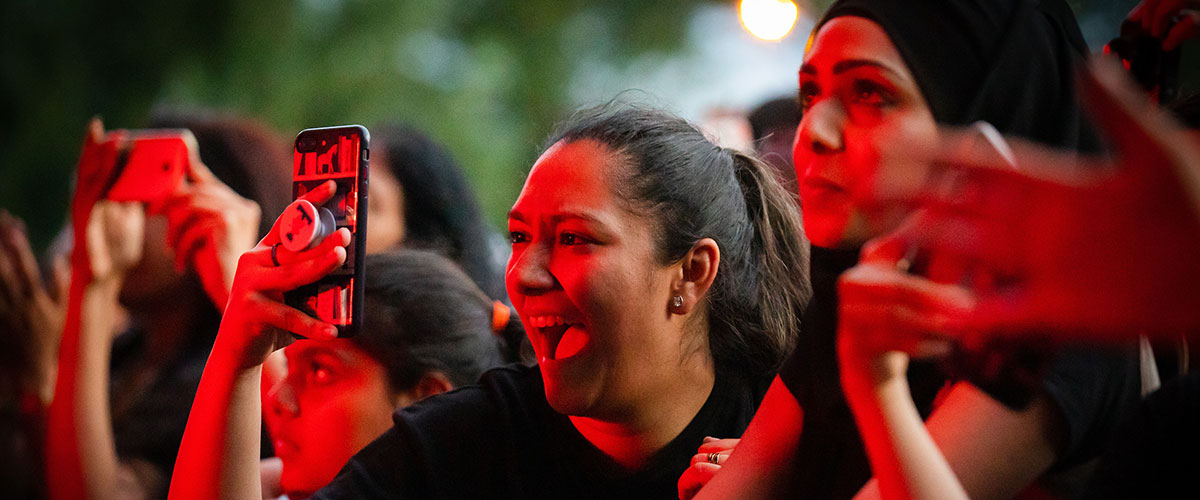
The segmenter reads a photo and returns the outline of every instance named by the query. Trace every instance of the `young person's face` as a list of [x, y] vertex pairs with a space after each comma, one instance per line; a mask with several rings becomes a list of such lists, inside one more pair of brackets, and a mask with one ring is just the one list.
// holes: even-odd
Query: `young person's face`
[[378, 153], [372, 160], [372, 167], [369, 191], [368, 217], [371, 229], [365, 250], [369, 254], [382, 252], [401, 246], [405, 237], [405, 202], [403, 189], [399, 182], [389, 171], [387, 160], [383, 153]]
[[264, 417], [272, 437], [275, 451], [282, 462], [281, 488], [293, 498], [306, 496], [329, 483], [347, 460], [393, 425], [391, 417], [395, 404], [388, 385], [384, 367], [347, 339], [338, 339], [330, 341], [297, 341], [286, 348], [287, 375], [265, 394]]
[[620, 179], [625, 159], [597, 141], [583, 140], [555, 144], [536, 161], [508, 218], [513, 251], [506, 270], [507, 290], [526, 328], [540, 366], [549, 404], [561, 414], [617, 421], [634, 409], [671, 390], [672, 378], [688, 354], [683, 332], [668, 326], [672, 267], [660, 264], [656, 259], [654, 226], [651, 218], [631, 212], [628, 203], [615, 193], [613, 183]]
[[852, 248], [895, 227], [910, 209], [899, 200], [922, 185], [927, 171], [925, 151], [937, 142], [937, 125], [910, 71], [886, 33], [876, 23], [859, 17], [841, 17], [828, 21], [816, 35], [799, 72], [799, 100], [804, 111], [793, 148], [806, 233], [815, 246]]

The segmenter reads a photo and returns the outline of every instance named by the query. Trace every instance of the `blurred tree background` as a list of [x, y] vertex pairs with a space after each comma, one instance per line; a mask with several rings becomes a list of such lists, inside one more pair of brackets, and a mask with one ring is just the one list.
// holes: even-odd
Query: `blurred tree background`
[[582, 53], [616, 62], [640, 53], [679, 51], [689, 14], [699, 3], [691, 0], [624, 0], [601, 3], [577, 0], [197, 0], [112, 2], [92, 0], [4, 0], [0, 38], [0, 142], [0, 205], [26, 219], [35, 243], [41, 248], [61, 222], [69, 199], [70, 178], [87, 118], [100, 114], [109, 128], [141, 127], [153, 106], [220, 109], [258, 117], [289, 136], [305, 127], [346, 123], [371, 124], [386, 120], [407, 120], [446, 144], [466, 168], [478, 192], [490, 220], [497, 224], [515, 197], [538, 146], [555, 121], [569, 110], [566, 85]]
[[[400, 120], [410, 122], [445, 143], [467, 170], [491, 222], [499, 227], [551, 125], [579, 103], [569, 87], [574, 78], [598, 65], [625, 69], [648, 54], [664, 58], [688, 50], [690, 19], [698, 9], [720, 7], [736, 18], [736, 1], [656, 0], [292, 0], [129, 0], [121, 3], [92, 0], [4, 0], [0, 17], [0, 206], [26, 219], [35, 246], [42, 249], [62, 221], [69, 200], [70, 178], [87, 118], [100, 114], [109, 128], [140, 128], [153, 107], [226, 110], [259, 118], [288, 136], [310, 126]], [[1099, 37], [1112, 32], [1134, 2], [1127, 0], [1073, 1], [1085, 29], [1092, 18]], [[802, 25], [781, 43], [803, 45], [808, 27]], [[830, 0], [799, 2], [809, 13], [819, 13]], [[586, 96], [592, 103], [607, 100], [611, 95]]]

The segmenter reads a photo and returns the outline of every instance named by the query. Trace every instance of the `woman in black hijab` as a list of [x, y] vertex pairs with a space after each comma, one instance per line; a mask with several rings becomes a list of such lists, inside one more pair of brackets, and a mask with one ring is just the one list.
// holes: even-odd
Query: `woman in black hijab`
[[[1001, 132], [1062, 148], [1093, 151], [1097, 144], [1080, 114], [1072, 81], [1073, 64], [1086, 50], [1072, 13], [1061, 0], [1019, 0], [891, 1], [847, 0], [834, 3], [817, 27], [799, 74], [799, 99], [804, 111], [794, 151], [806, 232], [814, 244], [811, 266], [815, 297], [803, 319], [801, 343], [768, 393], [739, 447], [728, 472], [716, 475], [697, 498], [746, 497], [751, 484], [757, 492], [785, 486], [810, 498], [848, 498], [858, 493], [877, 494], [861, 438], [841, 387], [844, 382], [875, 390], [909, 390], [929, 430], [971, 497], [1011, 497], [1046, 473], [1071, 469], [1099, 454], [1124, 410], [1136, 402], [1138, 382], [1136, 358], [1071, 351], [1054, 358], [1043, 381], [1025, 391], [975, 379], [965, 382], [947, 377], [939, 367], [903, 361], [873, 366], [873, 371], [839, 369], [838, 350], [851, 353], [862, 345], [837, 345], [837, 331], [848, 320], [876, 324], [881, 338], [930, 327], [927, 317], [908, 318], [889, 310], [857, 311], [839, 324], [837, 278], [858, 261], [859, 248], [870, 239], [889, 233], [912, 212], [907, 204], [893, 202], [923, 185], [927, 173], [921, 150], [939, 143], [938, 126], [962, 126], [985, 120]], [[723, 466], [728, 454], [704, 447], [681, 482], [681, 494], [695, 478]]]

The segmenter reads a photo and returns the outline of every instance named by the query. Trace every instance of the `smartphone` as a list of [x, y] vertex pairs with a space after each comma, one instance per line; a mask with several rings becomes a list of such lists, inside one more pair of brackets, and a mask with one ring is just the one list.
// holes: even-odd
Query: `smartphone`
[[336, 181], [337, 189], [333, 198], [320, 207], [329, 211], [336, 228], [346, 228], [352, 233], [345, 263], [328, 275], [315, 282], [284, 293], [284, 303], [339, 328], [339, 336], [354, 336], [361, 325], [363, 297], [364, 258], [367, 227], [369, 132], [361, 124], [307, 129], [298, 134], [294, 143], [293, 164], [292, 199], [297, 199], [312, 189], [330, 180]]
[[127, 132], [129, 140], [128, 147], [117, 156], [115, 168], [115, 180], [107, 192], [106, 198], [115, 201], [130, 202], [134, 201], [147, 203], [151, 212], [155, 211], [153, 207], [166, 200], [182, 183], [187, 170], [191, 148], [195, 141], [190, 131], [183, 129], [159, 129], [155, 130], [135, 130]]

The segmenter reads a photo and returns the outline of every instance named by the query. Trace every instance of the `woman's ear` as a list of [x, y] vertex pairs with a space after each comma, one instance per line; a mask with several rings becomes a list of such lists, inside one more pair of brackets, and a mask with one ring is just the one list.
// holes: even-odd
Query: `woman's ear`
[[394, 398], [394, 407], [399, 408], [404, 407], [431, 396], [453, 390], [454, 386], [446, 374], [440, 371], [435, 370], [424, 373], [415, 385], [410, 389], [397, 393]]
[[714, 240], [710, 238], [703, 238], [695, 243], [685, 256], [677, 263], [680, 267], [676, 280], [672, 287], [672, 295], [668, 301], [669, 312], [682, 315], [690, 313], [707, 293], [715, 279], [720, 261], [720, 249]]

